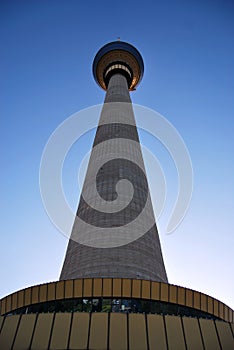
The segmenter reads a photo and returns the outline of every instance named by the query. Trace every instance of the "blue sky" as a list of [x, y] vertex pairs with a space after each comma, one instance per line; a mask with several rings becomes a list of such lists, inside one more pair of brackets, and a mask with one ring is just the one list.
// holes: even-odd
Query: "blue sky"
[[[115, 3], [107, 1], [70, 1], [51, 0], [47, 1], [0, 1], [1, 63], [0, 67], [1, 85], [1, 214], [0, 297], [24, 287], [58, 279], [67, 245], [67, 239], [57, 231], [48, 218], [41, 201], [39, 183], [39, 169], [41, 156], [46, 142], [55, 128], [69, 116], [80, 110], [103, 102], [104, 92], [95, 84], [91, 71], [92, 60], [100, 47], [118, 37], [136, 46], [142, 54], [145, 64], [145, 74], [137, 91], [132, 93], [133, 102], [156, 110], [173, 124], [185, 141], [192, 160], [194, 172], [194, 188], [192, 200], [188, 213], [179, 228], [170, 236], [165, 233], [167, 219], [176, 197], [177, 186], [176, 171], [167, 153], [159, 143], [144, 132], [140, 133], [142, 143], [157, 155], [165, 174], [169, 193], [164, 211], [158, 223], [166, 267], [170, 283], [184, 286], [204, 292], [221, 300], [234, 308], [233, 255], [234, 238], [233, 233], [233, 216], [234, 202], [233, 167], [234, 55], [234, 6], [232, 1], [194, 1], [119, 1]], [[77, 206], [79, 191], [77, 183], [77, 174], [80, 162], [91, 147], [94, 133], [90, 132], [75, 145], [64, 166], [64, 188], [73, 209]], [[150, 183], [154, 182], [154, 171], [146, 163]], [[156, 201], [157, 193], [150, 193]]]

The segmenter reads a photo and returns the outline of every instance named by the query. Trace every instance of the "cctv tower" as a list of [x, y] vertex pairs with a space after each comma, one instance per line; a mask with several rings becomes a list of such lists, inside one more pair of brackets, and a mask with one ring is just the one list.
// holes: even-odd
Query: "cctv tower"
[[56, 349], [129, 350], [152, 350], [156, 349], [183, 350], [215, 349], [230, 350], [234, 348], [234, 311], [219, 300], [200, 292], [168, 283], [156, 225], [131, 101], [129, 92], [134, 90], [142, 79], [144, 67], [142, 58], [138, 50], [128, 43], [118, 41], [107, 44], [98, 51], [93, 62], [93, 72], [95, 80], [106, 92], [105, 100], [102, 110], [76, 215], [59, 281], [37, 285], [14, 292], [0, 300], [0, 349], [7, 350], [27, 349], [36, 350]]
[[143, 160], [129, 91], [135, 90], [143, 75], [144, 67], [141, 55], [133, 46], [126, 43], [117, 41], [106, 45], [100, 49], [93, 62], [93, 74], [96, 81], [106, 92], [105, 100], [95, 138], [78, 210], [60, 279], [96, 277], [136, 278], [166, 282], [167, 280], [157, 229], [155, 222]]

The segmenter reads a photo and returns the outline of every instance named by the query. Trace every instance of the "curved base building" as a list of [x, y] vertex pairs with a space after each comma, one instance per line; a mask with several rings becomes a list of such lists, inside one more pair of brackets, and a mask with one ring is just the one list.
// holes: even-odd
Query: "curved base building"
[[234, 329], [233, 316], [233, 311], [221, 302], [204, 294], [188, 289], [165, 283], [146, 280], [111, 278], [90, 278], [61, 281], [35, 286], [14, 293], [1, 300], [1, 312], [4, 316], [0, 316], [0, 348], [5, 350], [10, 349], [98, 349], [129, 349], [133, 350], [160, 349], [195, 349], [224, 349], [229, 350], [233, 349], [233, 333]]

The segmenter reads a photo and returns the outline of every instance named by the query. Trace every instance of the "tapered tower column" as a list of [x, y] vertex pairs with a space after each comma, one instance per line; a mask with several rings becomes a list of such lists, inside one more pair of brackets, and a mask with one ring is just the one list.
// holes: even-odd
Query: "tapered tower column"
[[93, 72], [95, 80], [106, 92], [105, 100], [99, 122], [76, 216], [68, 246], [60, 279], [89, 278], [99, 277], [136, 278], [167, 282], [167, 278], [163, 261], [160, 243], [154, 217], [144, 165], [129, 92], [135, 89], [142, 77], [144, 68], [142, 57], [134, 47], [126, 43], [117, 41], [106, 45], [97, 53], [93, 65]]

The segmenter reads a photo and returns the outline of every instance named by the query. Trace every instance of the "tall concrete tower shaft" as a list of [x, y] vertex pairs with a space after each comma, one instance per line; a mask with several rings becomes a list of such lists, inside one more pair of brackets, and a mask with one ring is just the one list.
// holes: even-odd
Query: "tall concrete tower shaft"
[[134, 90], [141, 79], [143, 74], [143, 61], [138, 51], [132, 46], [123, 42], [114, 42], [104, 46], [97, 54], [94, 60], [93, 71], [95, 79], [102, 88], [106, 90], [106, 94], [93, 146], [78, 208], [60, 278], [62, 280], [80, 278], [110, 277], [117, 278], [133, 278], [167, 282], [167, 278], [162, 255], [160, 243], [152, 206], [144, 164], [129, 91]]

